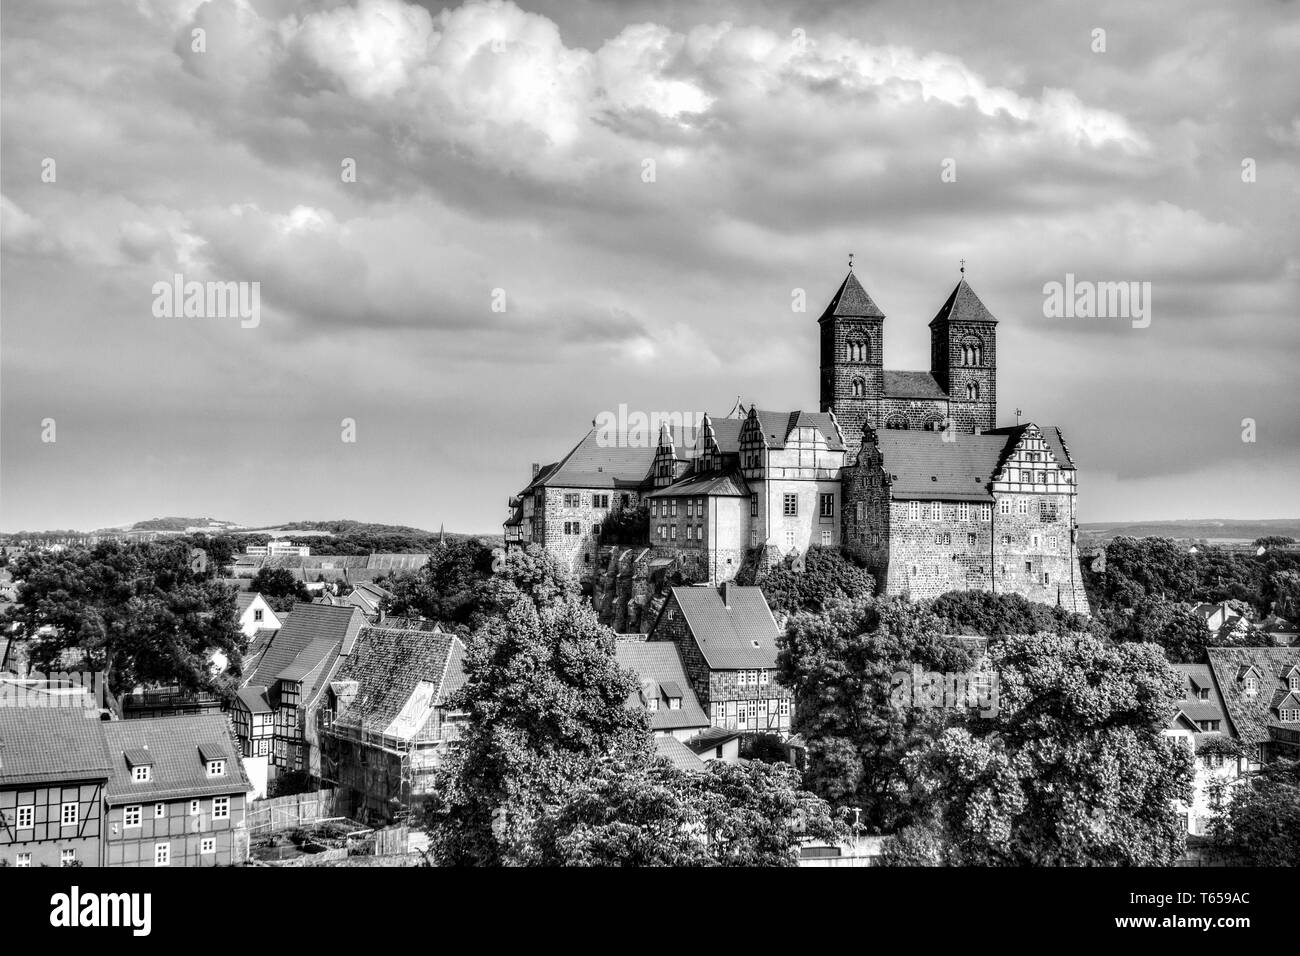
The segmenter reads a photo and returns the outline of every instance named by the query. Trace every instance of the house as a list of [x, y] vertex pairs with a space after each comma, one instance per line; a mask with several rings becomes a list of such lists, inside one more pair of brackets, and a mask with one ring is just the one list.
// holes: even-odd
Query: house
[[259, 651], [256, 667], [248, 669], [241, 689], [252, 693], [238, 695], [231, 704], [231, 713], [240, 741], [241, 751], [250, 756], [255, 739], [255, 712], [265, 715], [257, 702], [264, 700], [273, 713], [273, 734], [267, 777], [274, 778], [278, 773], [296, 771], [319, 777], [320, 769], [316, 712], [321, 705], [325, 691], [342, 661], [352, 654], [356, 640], [366, 621], [359, 608], [297, 603], [283, 626], [273, 633]]
[[671, 736], [657, 736], [654, 740], [657, 754], [666, 759], [677, 769], [689, 772], [704, 772], [706, 767], [705, 761], [683, 742]]
[[1218, 635], [1230, 633], [1244, 624], [1244, 617], [1226, 601], [1217, 603], [1205, 603], [1194, 606], [1192, 610], [1193, 614], [1199, 618], [1208, 630]]
[[720, 727], [709, 727], [685, 741], [687, 747], [704, 761], [717, 760], [727, 763], [736, 763], [739, 759], [739, 746], [741, 734], [737, 731], [727, 730]]
[[236, 596], [236, 611], [239, 628], [244, 635], [251, 638], [258, 629], [278, 629], [283, 623], [264, 596], [259, 592], [240, 591]]
[[649, 642], [672, 642], [678, 649], [691, 686], [713, 726], [748, 733], [789, 734], [793, 713], [792, 692], [775, 682], [778, 626], [759, 588], [723, 583], [720, 587], [706, 586], [673, 587], [651, 628]]
[[1258, 630], [1264, 642], [1283, 647], [1297, 644], [1300, 640], [1300, 626], [1276, 614], [1271, 614], [1256, 625]]
[[446, 700], [463, 685], [465, 644], [454, 634], [436, 630], [365, 627], [360, 631], [352, 653], [342, 663], [326, 689], [319, 716], [322, 780], [344, 792], [344, 802], [340, 805], [349, 816], [386, 821], [398, 807], [409, 808], [423, 800], [430, 792], [433, 775], [445, 757], [448, 744], [458, 738], [461, 715], [449, 709]]
[[615, 649], [618, 666], [636, 673], [640, 687], [628, 699], [628, 706], [645, 710], [649, 718], [651, 730], [655, 737], [670, 736], [684, 743], [712, 725], [703, 710], [687, 677], [680, 654], [675, 644], [668, 642], [650, 642], [643, 640], [620, 640]]
[[81, 707], [44, 707], [0, 706], [0, 862], [16, 867], [97, 866], [101, 863], [105, 788], [111, 772], [98, 711]]
[[111, 771], [105, 797], [104, 866], [227, 866], [245, 861], [249, 852], [244, 809], [252, 787], [241, 763], [239, 746], [227, 716], [217, 714], [102, 723]]
[[382, 607], [394, 597], [392, 593], [384, 588], [371, 582], [364, 581], [357, 584], [341, 603], [353, 605], [359, 607], [368, 618], [375, 619], [380, 617]]
[[1231, 730], [1211, 667], [1207, 664], [1180, 664], [1171, 665], [1180, 673], [1183, 684], [1183, 696], [1173, 717], [1164, 732], [1189, 748], [1195, 759], [1192, 797], [1190, 803], [1176, 802], [1175, 809], [1190, 834], [1203, 835], [1216, 808], [1211, 786], [1215, 781], [1222, 781], [1230, 786], [1242, 778], [1246, 768], [1246, 759], [1236, 753], [1239, 749]]
[[1300, 759], [1300, 647], [1232, 647], [1207, 649], [1207, 654], [1217, 687], [1222, 697], [1230, 729], [1248, 749], [1249, 769], [1253, 770], [1277, 758]]

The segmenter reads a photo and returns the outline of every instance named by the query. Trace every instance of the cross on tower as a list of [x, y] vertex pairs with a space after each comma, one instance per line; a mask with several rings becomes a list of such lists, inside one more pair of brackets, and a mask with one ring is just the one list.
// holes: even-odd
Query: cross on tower
[[853, 270], [853, 263], [854, 253], [850, 252], [849, 255], [849, 259], [848, 264], [850, 272]]
[[964, 258], [960, 260], [961, 267], [960, 271], [963, 276], [964, 274], [965, 259]]

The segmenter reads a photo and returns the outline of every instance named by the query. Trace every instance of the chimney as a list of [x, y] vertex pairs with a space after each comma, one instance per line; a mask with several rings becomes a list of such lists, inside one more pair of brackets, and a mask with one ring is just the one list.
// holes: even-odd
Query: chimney
[[540, 470], [540, 463], [533, 462], [531, 466], [532, 472], [532, 477], [536, 477]]
[[982, 435], [983, 431], [982, 426], [976, 425], [974, 428], [973, 434], [977, 436]]
[[730, 582], [727, 581], [722, 582], [720, 591], [723, 602], [726, 609], [730, 609]]

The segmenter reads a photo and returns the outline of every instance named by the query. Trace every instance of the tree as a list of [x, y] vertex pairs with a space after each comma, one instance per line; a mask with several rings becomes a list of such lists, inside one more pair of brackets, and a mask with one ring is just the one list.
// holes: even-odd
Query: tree
[[[1231, 635], [1223, 635], [1209, 629], [1190, 607], [1156, 598], [1147, 598], [1139, 601], [1132, 613], [1111, 633], [1114, 640], [1140, 643], [1151, 642], [1163, 648], [1169, 661], [1179, 663], [1198, 663], [1205, 661], [1205, 649], [1210, 646], [1227, 646], [1231, 644]], [[1242, 644], [1251, 642], [1249, 637], [1243, 637]]]
[[40, 670], [58, 670], [64, 652], [75, 648], [85, 653], [91, 667], [104, 671], [110, 688], [117, 695], [140, 684], [177, 685], [188, 690], [217, 690], [207, 663], [211, 651], [223, 651], [236, 674], [245, 641], [236, 624], [234, 590], [190, 570], [188, 545], [182, 542], [130, 544], [106, 542], [91, 548], [75, 548], [57, 552], [31, 552], [15, 558], [14, 573], [20, 584], [17, 604], [3, 614], [3, 626], [17, 625], [20, 634], [32, 640], [31, 662]]
[[1289, 536], [1279, 535], [1266, 535], [1258, 538], [1254, 540], [1253, 544], [1257, 547], [1273, 548], [1278, 547], [1286, 547], [1296, 544], [1295, 538]]
[[448, 762], [440, 769], [429, 811], [431, 846], [441, 863], [491, 865], [527, 862], [533, 825], [547, 807], [559, 804], [574, 782], [590, 776], [599, 760], [648, 760], [651, 745], [645, 715], [625, 705], [640, 684], [632, 674], [619, 668], [613, 654], [615, 635], [598, 623], [591, 608], [574, 600], [540, 609], [530, 600], [520, 596], [503, 615], [486, 620], [469, 641], [465, 663], [466, 683], [449, 701], [449, 707], [467, 713], [467, 726]]
[[312, 599], [311, 592], [293, 571], [287, 568], [271, 568], [263, 567], [257, 571], [250, 583], [250, 592], [260, 592], [276, 612], [290, 611], [295, 603], [309, 603]]
[[1109, 644], [1092, 637], [1035, 636], [1011, 637], [990, 647], [999, 680], [999, 708], [994, 718], [947, 729], [938, 739], [908, 755], [907, 769], [917, 801], [942, 828], [945, 862], [966, 865], [1170, 865], [1183, 850], [1185, 831], [1171, 808], [1174, 800], [1189, 798], [1193, 763], [1187, 749], [1161, 733], [1182, 694], [1180, 678], [1154, 644]]
[[920, 666], [924, 671], [956, 672], [970, 669], [971, 654], [952, 638], [944, 637], [938, 619], [924, 608], [901, 599], [883, 600], [862, 598], [852, 601], [832, 599], [822, 614], [795, 614], [779, 642], [778, 680], [794, 692], [794, 730], [807, 741], [807, 782], [814, 792], [837, 805], [861, 807], [863, 826], [880, 833], [911, 823], [910, 801], [901, 764], [908, 750], [936, 734], [951, 721], [961, 718], [957, 711], [901, 705], [895, 701], [894, 674]]
[[975, 590], [949, 592], [929, 601], [928, 606], [949, 633], [1000, 636], [1015, 634], [1088, 632], [1094, 627], [1089, 618], [1063, 608], [1034, 602], [1017, 593], [997, 593]]
[[1238, 865], [1300, 867], [1300, 761], [1279, 760], [1266, 766], [1261, 773], [1235, 786], [1211, 826], [1211, 845]]
[[821, 612], [831, 601], [867, 597], [874, 594], [876, 583], [872, 574], [842, 554], [838, 549], [813, 547], [808, 550], [802, 570], [796, 570], [791, 562], [787, 560], [757, 577], [757, 582], [774, 614], [792, 614], [800, 611]]
[[478, 607], [480, 595], [479, 586], [491, 576], [494, 560], [493, 550], [479, 539], [469, 538], [449, 542], [437, 547], [425, 565], [416, 572], [405, 571], [394, 573], [387, 588], [393, 593], [392, 613], [399, 616], [417, 615], [449, 624], [467, 624]]
[[601, 525], [600, 544], [606, 544], [632, 546], [645, 546], [649, 539], [649, 504], [643, 504], [637, 508], [624, 508], [609, 515]]

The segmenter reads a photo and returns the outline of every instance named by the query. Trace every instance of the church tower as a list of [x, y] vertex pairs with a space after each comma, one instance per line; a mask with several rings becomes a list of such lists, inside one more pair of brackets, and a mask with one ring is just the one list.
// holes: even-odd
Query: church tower
[[820, 407], [821, 412], [834, 412], [846, 441], [856, 450], [865, 424], [876, 421], [884, 392], [883, 349], [883, 325], [885, 316], [858, 281], [850, 266], [850, 271], [819, 319], [821, 368]]
[[987, 430], [996, 427], [996, 321], [969, 285], [964, 275], [929, 325], [931, 332], [931, 375], [949, 397], [949, 417], [959, 432], [970, 433], [976, 429]]

